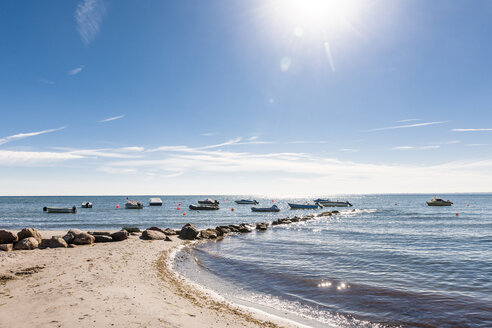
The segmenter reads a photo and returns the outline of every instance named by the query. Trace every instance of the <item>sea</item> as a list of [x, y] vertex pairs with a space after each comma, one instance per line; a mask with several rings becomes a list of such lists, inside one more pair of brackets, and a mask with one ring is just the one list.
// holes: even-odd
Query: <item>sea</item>
[[[330, 199], [349, 200], [354, 206], [347, 208], [338, 208], [340, 214], [309, 221], [272, 227], [265, 231], [231, 235], [219, 241], [206, 242], [184, 248], [176, 255], [175, 268], [184, 277], [234, 303], [288, 319], [308, 327], [492, 327], [492, 194], [454, 194], [438, 195], [455, 203], [449, 207], [428, 207], [426, 201], [435, 195], [421, 194], [396, 194], [392, 195], [326, 195]], [[227, 196], [214, 195], [200, 196], [184, 196], [148, 195], [128, 197], [148, 204], [149, 197], [160, 197], [163, 201], [163, 207], [145, 207], [140, 210], [125, 210], [126, 196], [20, 197], [0, 197], [0, 228], [13, 230], [29, 227], [50, 230], [77, 228], [87, 230], [116, 230], [124, 226], [178, 228], [189, 222], [200, 228], [243, 223], [270, 222], [278, 218], [301, 216], [335, 209], [289, 210], [288, 202], [312, 202], [312, 198], [281, 198], [245, 195]], [[220, 201], [220, 211], [189, 211], [188, 206], [209, 197]], [[280, 206], [280, 213], [259, 213], [251, 211], [251, 205], [238, 205], [233, 202], [238, 199], [256, 199], [261, 207]], [[51, 214], [43, 212], [43, 206], [73, 207], [78, 206], [77, 214]], [[93, 209], [82, 209], [79, 205], [84, 201], [92, 201]]]

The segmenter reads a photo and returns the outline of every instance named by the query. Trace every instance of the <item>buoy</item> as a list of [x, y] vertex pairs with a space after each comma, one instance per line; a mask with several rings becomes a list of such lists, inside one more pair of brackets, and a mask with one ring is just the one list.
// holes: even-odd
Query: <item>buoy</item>
[[459, 213], [456, 213], [456, 216], [459, 216]]
[[179, 203], [178, 206], [181, 206], [181, 203]]
[[186, 212], [183, 212], [183, 216], [187, 215], [186, 214]]
[[116, 208], [119, 208], [119, 205], [116, 205]]
[[232, 208], [231, 207], [231, 211], [234, 211], [236, 209]]
[[274, 200], [271, 201], [274, 202]]
[[180, 207], [177, 207], [177, 210], [180, 210]]
[[467, 208], [469, 205], [470, 204], [467, 204]]

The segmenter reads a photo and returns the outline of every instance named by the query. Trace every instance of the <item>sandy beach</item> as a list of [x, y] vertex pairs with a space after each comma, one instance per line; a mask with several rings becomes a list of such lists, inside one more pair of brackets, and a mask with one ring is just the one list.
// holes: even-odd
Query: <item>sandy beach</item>
[[[170, 254], [177, 248], [187, 242], [173, 236], [171, 241], [154, 240], [154, 241], [143, 240], [135, 235], [126, 240], [121, 242], [102, 243], [72, 248], [41, 249], [22, 251], [0, 252], [0, 327], [71, 327], [75, 325], [81, 327], [296, 327], [293, 323], [277, 318], [239, 308], [226, 302], [215, 299], [187, 283], [168, 267]], [[49, 238], [54, 235], [64, 235], [67, 231], [41, 231], [43, 238]]]

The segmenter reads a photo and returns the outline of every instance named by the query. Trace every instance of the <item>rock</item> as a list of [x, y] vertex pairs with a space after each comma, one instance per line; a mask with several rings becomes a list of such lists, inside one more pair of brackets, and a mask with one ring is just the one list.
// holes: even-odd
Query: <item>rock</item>
[[65, 241], [68, 244], [72, 244], [74, 239], [75, 239], [75, 234], [74, 234], [70, 232], [67, 233], [67, 234], [62, 237]]
[[52, 248], [66, 248], [69, 246], [61, 236], [52, 236], [52, 237], [49, 241], [49, 247]]
[[72, 233], [75, 235], [77, 235], [83, 233], [81, 230], [77, 229], [71, 229], [67, 232]]
[[109, 232], [93, 231], [88, 231], [87, 233], [94, 236], [100, 235], [105, 236], [109, 236], [112, 234]]
[[72, 244], [68, 244], [68, 248], [76, 248], [76, 245]]
[[133, 236], [141, 236], [142, 233], [140, 232], [131, 232], [130, 235]]
[[272, 221], [271, 225], [274, 226], [275, 225], [279, 225], [279, 221], [277, 220], [273, 221]]
[[210, 229], [202, 230], [200, 232], [200, 236], [205, 239], [216, 239], [217, 237], [217, 231], [215, 229], [209, 228]]
[[170, 228], [166, 228], [164, 231], [165, 234], [170, 236], [171, 235], [177, 235], [178, 233], [177, 234], [176, 230]]
[[22, 239], [15, 243], [13, 247], [14, 250], [32, 250], [38, 248], [39, 244], [39, 243], [36, 238], [32, 237], [28, 237], [23, 239]]
[[112, 237], [111, 236], [103, 235], [94, 235], [95, 241], [93, 242], [98, 243], [113, 242], [114, 241]]
[[243, 233], [247, 233], [252, 232], [252, 230], [250, 226], [246, 225], [241, 225], [239, 228], [239, 232]]
[[138, 232], [142, 232], [141, 231], [138, 227], [123, 227], [122, 230], [125, 230], [130, 233]]
[[238, 225], [232, 224], [228, 226], [232, 233], [233, 232], [239, 232], [239, 230], [240, 226]]
[[172, 239], [168, 236], [167, 235], [165, 241], [172, 241]]
[[87, 233], [83, 232], [82, 232], [78, 234], [77, 234], [72, 242], [73, 244], [78, 245], [89, 245], [94, 243], [95, 239], [95, 237]]
[[256, 226], [256, 230], [264, 231], [267, 230], [268, 225], [265, 223], [258, 223]]
[[301, 219], [297, 217], [295, 217], [291, 219], [291, 222], [299, 222]]
[[157, 227], [149, 227], [151, 228], [147, 228], [147, 230], [148, 230], [158, 231], [165, 234], [165, 230], [161, 228]]
[[330, 211], [325, 211], [327, 212], [323, 212], [319, 214], [318, 213], [318, 217], [331, 216], [332, 216], [332, 212]]
[[141, 238], [147, 240], [166, 240], [166, 238], [167, 236], [162, 232], [155, 230], [146, 230], [142, 232], [142, 234]]
[[39, 243], [37, 244], [41, 243], [42, 239], [41, 233], [36, 229], [32, 228], [23, 228], [17, 235], [19, 240], [24, 239], [31, 237], [33, 237]]
[[39, 243], [38, 248], [41, 249], [45, 249], [50, 247], [50, 239], [42, 239], [41, 243]]
[[116, 232], [112, 234], [111, 233], [111, 238], [115, 241], [122, 241], [128, 239], [129, 234], [128, 231], [124, 230], [123, 230]]
[[218, 236], [222, 236], [231, 232], [231, 229], [227, 226], [220, 226], [216, 227], [217, 234]]
[[0, 244], [0, 251], [12, 251], [13, 249], [13, 244]]
[[13, 233], [9, 231], [5, 230], [0, 230], [0, 244], [10, 244], [15, 242], [18, 241], [18, 236]]
[[336, 210], [331, 211], [332, 214], [340, 214], [340, 211]]
[[199, 232], [193, 224], [191, 224], [189, 223], [182, 227], [182, 228], [179, 235], [180, 237], [181, 238], [187, 240], [192, 240], [198, 237]]

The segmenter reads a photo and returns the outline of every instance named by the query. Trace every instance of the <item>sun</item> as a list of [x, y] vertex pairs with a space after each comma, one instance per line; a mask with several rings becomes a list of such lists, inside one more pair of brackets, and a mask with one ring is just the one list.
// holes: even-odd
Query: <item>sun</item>
[[283, 0], [277, 2], [277, 12], [289, 23], [297, 27], [297, 33], [300, 33], [300, 29], [323, 30], [337, 29], [347, 24], [356, 19], [360, 6], [356, 0]]

